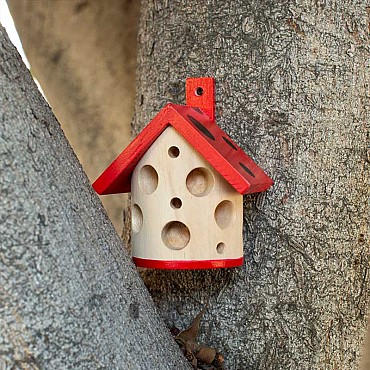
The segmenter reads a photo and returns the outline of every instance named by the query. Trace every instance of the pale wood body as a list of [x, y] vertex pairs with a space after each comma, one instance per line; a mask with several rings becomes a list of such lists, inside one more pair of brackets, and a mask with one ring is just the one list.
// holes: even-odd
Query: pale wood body
[[[217, 171], [202, 158], [174, 128], [168, 127], [148, 150], [136, 167], [133, 173], [131, 182], [132, 208], [132, 253], [134, 257], [159, 260], [207, 260], [239, 258], [243, 256], [242, 227], [242, 195], [235, 191]], [[177, 223], [169, 224], [174, 221], [182, 223]]]

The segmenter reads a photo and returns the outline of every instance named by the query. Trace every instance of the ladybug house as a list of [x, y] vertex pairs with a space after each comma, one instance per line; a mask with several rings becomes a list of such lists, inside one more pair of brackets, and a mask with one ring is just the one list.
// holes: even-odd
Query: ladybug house
[[193, 78], [187, 79], [186, 94], [186, 106], [167, 104], [92, 185], [100, 195], [131, 192], [132, 228], [132, 256], [136, 265], [142, 267], [173, 269], [197, 269], [231, 267], [240, 266], [243, 261], [242, 225], [243, 221], [243, 194], [265, 191], [274, 183], [253, 160], [241, 150], [239, 146], [215, 123], [214, 112], [214, 78]]

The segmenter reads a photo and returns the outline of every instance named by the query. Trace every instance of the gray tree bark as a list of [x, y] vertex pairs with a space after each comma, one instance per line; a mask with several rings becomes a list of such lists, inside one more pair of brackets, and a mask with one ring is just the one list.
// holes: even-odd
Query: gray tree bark
[[201, 341], [218, 348], [226, 356], [227, 369], [356, 369], [359, 365], [369, 306], [369, 164], [370, 160], [369, 143], [368, 46], [369, 8], [361, 1], [242, 1], [143, 1], [141, 23], [139, 31], [138, 86], [136, 104], [135, 135], [166, 102], [185, 103], [184, 87], [185, 77], [216, 76], [217, 122], [276, 181], [274, 187], [265, 194], [244, 197], [244, 267], [235, 269], [208, 271], [143, 271], [142, 276], [168, 326], [184, 327], [206, 301], [210, 303], [204, 318]]
[[[56, 116], [90, 180], [95, 180], [105, 168], [130, 141], [130, 127], [134, 105], [136, 57], [136, 41], [140, 2], [127, 0], [88, 1], [84, 0], [34, 0], [30, 1], [18, 0], [7, 0], [26, 54], [30, 62], [32, 74], [37, 78]], [[103, 202], [110, 218], [118, 231], [123, 232], [122, 210], [125, 197], [121, 196], [104, 197]]]
[[189, 367], [156, 312], [152, 301], [115, 231], [51, 111], [38, 91], [30, 75], [6, 35], [4, 29], [0, 26], [0, 262], [0, 368], [8, 369], [184, 369]]

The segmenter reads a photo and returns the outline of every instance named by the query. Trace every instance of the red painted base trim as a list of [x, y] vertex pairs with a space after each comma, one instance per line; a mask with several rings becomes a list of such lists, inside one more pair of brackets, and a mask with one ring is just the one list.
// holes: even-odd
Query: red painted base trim
[[243, 264], [243, 257], [234, 259], [205, 260], [192, 260], [188, 261], [176, 260], [159, 260], [145, 259], [136, 257], [132, 257], [134, 264], [139, 267], [161, 269], [172, 269], [170, 270], [178, 269], [182, 270], [189, 269], [203, 269], [224, 268], [228, 268], [240, 266]]

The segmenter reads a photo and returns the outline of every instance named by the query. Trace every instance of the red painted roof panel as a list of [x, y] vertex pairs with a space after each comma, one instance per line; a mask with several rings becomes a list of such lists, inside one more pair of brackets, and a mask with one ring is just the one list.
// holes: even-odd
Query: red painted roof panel
[[100, 194], [109, 194], [131, 192], [131, 175], [138, 162], [153, 143], [160, 135], [168, 125], [173, 126], [234, 188], [241, 194], [260, 192], [268, 189], [273, 183], [272, 179], [266, 175], [264, 171], [212, 120], [198, 108], [171, 104], [167, 104], [103, 173], [93, 184], [94, 189]]

